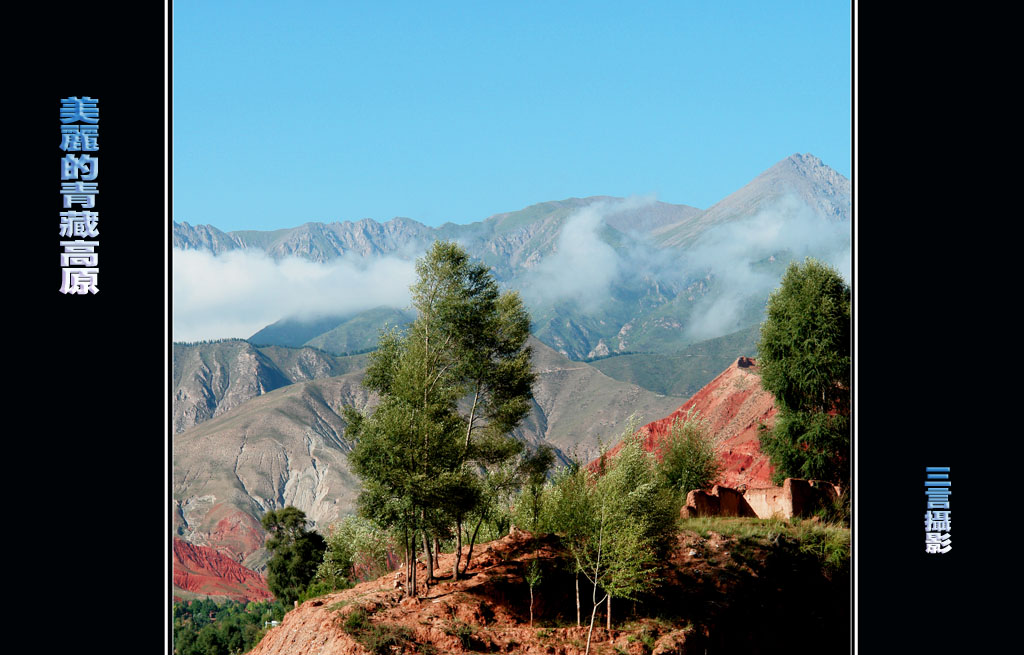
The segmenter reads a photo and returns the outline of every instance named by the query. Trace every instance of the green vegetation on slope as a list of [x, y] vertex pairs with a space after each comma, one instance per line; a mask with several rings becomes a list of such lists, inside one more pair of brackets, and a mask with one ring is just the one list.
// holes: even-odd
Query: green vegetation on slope
[[673, 396], [690, 397], [732, 364], [740, 356], [757, 357], [758, 326], [752, 326], [735, 333], [701, 342], [674, 353], [637, 353], [611, 356], [587, 362], [610, 378], [634, 384], [654, 392]]
[[172, 623], [173, 645], [175, 655], [225, 655], [248, 652], [258, 643], [266, 631], [265, 625], [272, 621], [280, 621], [285, 613], [284, 605], [280, 601], [266, 602], [251, 602], [227, 601], [219, 603], [206, 599], [187, 602], [175, 602], [172, 607]]
[[365, 352], [376, 348], [381, 330], [391, 327], [405, 328], [416, 316], [411, 312], [385, 307], [379, 307], [365, 311], [341, 321], [331, 328], [309, 339], [304, 345], [316, 347], [334, 354]]

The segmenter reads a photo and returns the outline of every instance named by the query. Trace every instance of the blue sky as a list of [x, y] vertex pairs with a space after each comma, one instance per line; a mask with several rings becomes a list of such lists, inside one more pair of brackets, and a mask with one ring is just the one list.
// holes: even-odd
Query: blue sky
[[308, 222], [409, 217], [431, 225], [472, 222], [539, 202], [576, 196], [655, 194], [661, 201], [709, 207], [778, 161], [796, 152], [811, 152], [847, 177], [851, 171], [851, 16], [848, 2], [387, 2], [310, 1], [302, 2], [176, 0], [173, 5], [173, 220], [212, 224], [223, 230], [285, 228]]

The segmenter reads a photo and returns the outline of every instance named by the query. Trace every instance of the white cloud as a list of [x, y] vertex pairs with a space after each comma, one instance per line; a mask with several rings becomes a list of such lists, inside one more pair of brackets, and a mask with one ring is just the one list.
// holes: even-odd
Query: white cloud
[[784, 196], [779, 202], [749, 218], [719, 226], [706, 233], [693, 248], [686, 253], [685, 264], [690, 275], [697, 276], [711, 272], [717, 292], [697, 306], [688, 328], [690, 336], [696, 339], [710, 338], [731, 332], [742, 327], [743, 312], [752, 300], [763, 300], [782, 282], [778, 273], [765, 265], [765, 259], [774, 256], [785, 256], [783, 264], [810, 256], [833, 266], [846, 280], [850, 280], [851, 244], [849, 223], [824, 221], [795, 196]]
[[261, 252], [237, 250], [215, 255], [206, 251], [174, 249], [172, 255], [172, 331], [174, 341], [192, 341], [233, 337], [246, 338], [280, 318], [292, 316], [306, 318], [359, 311], [379, 306], [405, 307], [409, 305], [409, 287], [415, 280], [414, 261], [390, 257], [364, 259], [356, 257], [339, 258], [326, 263], [318, 263], [294, 257], [276, 261]]
[[614, 213], [639, 208], [655, 201], [649, 197], [633, 197], [622, 200], [599, 202], [586, 206], [570, 216], [563, 226], [554, 250], [526, 277], [522, 287], [524, 298], [540, 306], [565, 301], [573, 301], [586, 310], [594, 310], [607, 298], [612, 282], [629, 273], [620, 255], [608, 244], [601, 239], [599, 232], [607, 216]]

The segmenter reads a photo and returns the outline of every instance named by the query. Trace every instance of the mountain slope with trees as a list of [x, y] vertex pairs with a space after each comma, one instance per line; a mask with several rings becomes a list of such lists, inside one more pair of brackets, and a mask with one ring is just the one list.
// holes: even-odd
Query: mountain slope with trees
[[[258, 518], [264, 511], [293, 503], [318, 525], [325, 526], [353, 509], [359, 482], [350, 474], [345, 454], [352, 445], [344, 436], [346, 422], [340, 411], [345, 404], [368, 410], [377, 404], [376, 397], [362, 385], [362, 368], [357, 372], [295, 383], [268, 392], [174, 436], [172, 443], [172, 493], [175, 534], [191, 542], [229, 550], [235, 558], [258, 567], [266, 560], [248, 561], [261, 546]], [[573, 362], [531, 337], [529, 341], [538, 377], [528, 415], [513, 434], [532, 449], [544, 444], [553, 446], [561, 462], [572, 456], [584, 458], [596, 455], [601, 441], [608, 441], [621, 432], [633, 413], [643, 417], [664, 416], [680, 405], [683, 398], [657, 395], [634, 385], [613, 380], [584, 362]]]

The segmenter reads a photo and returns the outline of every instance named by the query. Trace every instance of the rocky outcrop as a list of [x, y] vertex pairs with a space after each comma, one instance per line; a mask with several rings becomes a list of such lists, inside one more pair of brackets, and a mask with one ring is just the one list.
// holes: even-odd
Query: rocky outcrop
[[833, 503], [841, 494], [840, 486], [824, 481], [787, 478], [781, 487], [748, 488], [744, 492], [744, 498], [759, 518], [788, 518], [811, 515], [816, 511]]
[[758, 515], [745, 498], [743, 492], [716, 484], [710, 492], [699, 490], [692, 490], [687, 494], [686, 503], [681, 512], [682, 518], [692, 518], [706, 516], [754, 517]]
[[716, 485], [710, 491], [692, 490], [687, 494], [686, 504], [681, 511], [682, 518], [714, 516], [726, 516], [768, 518], [788, 518], [810, 516], [818, 510], [834, 503], [841, 493], [840, 486], [824, 481], [787, 478], [782, 485], [738, 490]]

